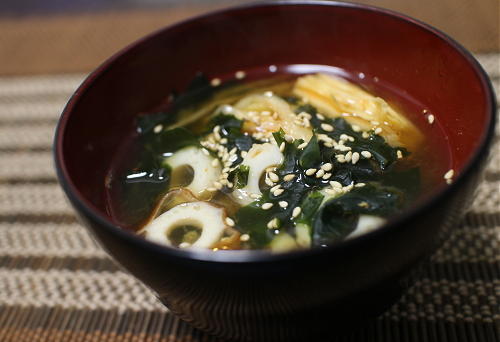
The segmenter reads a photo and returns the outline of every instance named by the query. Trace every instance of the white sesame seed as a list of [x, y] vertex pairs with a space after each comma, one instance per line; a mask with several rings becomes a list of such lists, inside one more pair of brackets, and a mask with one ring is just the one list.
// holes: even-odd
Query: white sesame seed
[[181, 248], [187, 248], [191, 246], [191, 244], [187, 242], [184, 242], [180, 243], [178, 247]]
[[154, 133], [160, 133], [162, 131], [163, 127], [163, 125], [159, 124], [155, 126], [154, 129]]
[[244, 158], [247, 156], [248, 152], [246, 151], [242, 151], [241, 153], [241, 157]]
[[233, 188], [234, 184], [232, 182], [228, 182], [227, 184], [228, 188]]
[[226, 144], [228, 142], [227, 138], [224, 138], [220, 140], [221, 145], [222, 144]]
[[357, 183], [353, 186], [359, 188], [361, 187], [363, 187], [367, 184], [361, 182], [359, 183]]
[[279, 222], [277, 218], [274, 218], [272, 219], [268, 222], [267, 227], [270, 229], [278, 228], [278, 224]]
[[277, 66], [275, 65], [270, 65], [268, 68], [270, 72], [274, 72], [273, 73], [277, 71]]
[[430, 125], [431, 124], [434, 122], [435, 118], [433, 114], [429, 114], [427, 117], [427, 119]]
[[305, 171], [306, 175], [310, 176], [316, 173], [317, 169], [313, 168], [311, 168]]
[[288, 206], [288, 202], [286, 201], [279, 201], [279, 203], [278, 203], [281, 208], [287, 208]]
[[321, 168], [322, 169], [325, 171], [329, 171], [332, 170], [333, 167], [331, 163], [326, 163], [322, 165]]
[[279, 189], [280, 187], [281, 189], [281, 184], [279, 184], [274, 186], [269, 190], [272, 192], [273, 192]]
[[226, 217], [225, 222], [227, 225], [233, 227], [235, 224], [234, 220], [229, 217]]
[[229, 152], [229, 154], [235, 154], [237, 152], [237, 148], [236, 147], [232, 148]]
[[352, 128], [354, 132], [358, 132], [362, 130], [361, 129], [360, 126], [356, 125], [352, 125]]
[[265, 91], [263, 95], [267, 97], [272, 97], [273, 96], [273, 92], [271, 91]]
[[374, 131], [375, 134], [380, 134], [382, 132], [382, 128], [381, 127], [377, 127]]
[[279, 148], [282, 153], [285, 149], [285, 145], [286, 147], [285, 142], [282, 142], [279, 147]]
[[249, 241], [250, 237], [248, 234], [242, 234], [240, 237], [240, 241], [244, 242]]
[[316, 174], [316, 178], [320, 178], [324, 176], [325, 172], [323, 169], [321, 169], [317, 171]]
[[271, 187], [275, 185], [273, 181], [268, 178], [267, 179], [266, 177], [265, 182], [268, 186], [272, 186]]
[[370, 136], [369, 133], [365, 132], [364, 132], [363, 131], [362, 136], [364, 139], [370, 138], [368, 137]]
[[344, 163], [346, 162], [345, 157], [344, 155], [340, 154], [335, 156], [338, 162], [340, 163]]
[[396, 155], [397, 153], [397, 158], [400, 159], [404, 158], [403, 157], [403, 155], [401, 151], [402, 150], [397, 150]]
[[358, 152], [354, 152], [352, 155], [352, 164], [356, 164], [359, 160], [360, 158], [360, 154]]
[[219, 166], [219, 160], [217, 159], [213, 159], [211, 163], [212, 166], [215, 167]]
[[346, 162], [350, 162], [352, 158], [352, 152], [350, 151], [346, 153], [344, 157], [344, 158]]
[[259, 194], [252, 193], [251, 195], [250, 193], [250, 197], [254, 199], [259, 199], [263, 196]]
[[448, 184], [452, 184], [453, 180], [451, 179], [446, 179], [446, 183]]
[[333, 148], [331, 147], [335, 146], [331, 143], [326, 142], [325, 144], [324, 142], [324, 146], [329, 148]]
[[282, 178], [286, 181], [290, 181], [294, 179], [295, 178], [295, 174], [290, 174], [286, 175]]
[[202, 151], [202, 153], [208, 156], [210, 155], [209, 151], [207, 149], [203, 148]]
[[366, 201], [362, 201], [359, 203], [358, 204], [359, 207], [368, 208], [369, 206], [369, 205]]
[[299, 145], [298, 146], [297, 148], [299, 149], [303, 149], [307, 146], [307, 142], [305, 142]]
[[280, 195], [284, 192], [284, 189], [280, 189], [282, 188], [275, 190], [273, 193], [274, 196], [276, 197]]
[[279, 120], [279, 116], [278, 112], [275, 112], [272, 114], [272, 118], [275, 120]]
[[263, 204], [262, 204], [261, 208], [264, 210], [267, 210], [273, 207], [273, 203], [267, 202]]
[[371, 158], [372, 154], [368, 151], [362, 151], [361, 154], [363, 157], [368, 159]]
[[277, 182], [279, 181], [279, 176], [273, 172], [269, 172], [268, 175], [268, 177], [272, 180], [270, 181]]
[[210, 81], [212, 82], [210, 82], [213, 87], [219, 86], [221, 84], [221, 80], [219, 78], [215, 78]]
[[324, 191], [326, 194], [335, 196], [336, 195], [341, 191], [341, 189], [337, 189], [337, 188], [332, 189], [326, 188], [328, 189], [324, 189]]
[[318, 113], [316, 115], [319, 120], [325, 120], [325, 118], [322, 114]]
[[289, 143], [293, 143], [294, 139], [293, 137], [289, 135], [285, 135], [284, 137], [285, 141]]
[[324, 131], [331, 132], [335, 129], [334, 128], [332, 125], [324, 123], [323, 124], [322, 122], [321, 127]]
[[448, 170], [444, 175], [444, 179], [449, 180], [447, 179], [452, 179], [454, 175], [454, 170], [452, 169]]
[[219, 190], [221, 189], [223, 185], [219, 182], [218, 183], [217, 181], [213, 183], [214, 187]]
[[339, 138], [339, 139], [343, 141], [347, 141], [348, 139], [348, 135], [344, 134], [341, 134]]
[[318, 140], [330, 143], [333, 143], [334, 141], [334, 140], [325, 134], [318, 134], [317, 136]]
[[238, 71], [235, 73], [235, 77], [238, 79], [242, 79], [245, 78], [246, 74], [244, 71]]
[[292, 212], [292, 217], [294, 218], [298, 217], [301, 213], [302, 209], [301, 211], [301, 207], [295, 207]]
[[326, 180], [330, 178], [332, 175], [331, 173], [326, 173], [322, 178]]
[[334, 188], [342, 188], [342, 184], [340, 182], [336, 181], [331, 181], [329, 182], [333, 189]]

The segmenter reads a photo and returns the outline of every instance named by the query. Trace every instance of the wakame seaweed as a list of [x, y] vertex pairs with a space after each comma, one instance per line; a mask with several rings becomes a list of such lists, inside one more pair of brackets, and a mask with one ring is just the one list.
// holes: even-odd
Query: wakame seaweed
[[[294, 181], [283, 183], [284, 194], [276, 197], [267, 189], [260, 200], [241, 208], [236, 215], [237, 227], [244, 233], [250, 234], [253, 248], [261, 248], [272, 240], [273, 234], [265, 224], [274, 218], [278, 218], [280, 229], [287, 229], [292, 234], [296, 223], [303, 223], [312, 227], [312, 246], [327, 246], [342, 240], [354, 230], [360, 214], [366, 214], [386, 217], [399, 211], [411, 200], [415, 197], [419, 189], [419, 167], [403, 171], [396, 171], [392, 167], [397, 160], [397, 150], [402, 151], [406, 157], [409, 153], [405, 149], [390, 147], [382, 137], [372, 134], [366, 140], [360, 132], [355, 132], [343, 118], [320, 120], [316, 119], [317, 110], [309, 104], [298, 107], [297, 112], [306, 112], [314, 116], [311, 122], [316, 132], [338, 139], [344, 134], [353, 137], [353, 141], [348, 141], [344, 144], [351, 148], [353, 152], [369, 151], [374, 158], [360, 160], [357, 164], [339, 162], [329, 148], [322, 148], [314, 135], [303, 150], [297, 148], [303, 141], [298, 139], [291, 143], [285, 141], [283, 129], [272, 134], [278, 146], [285, 143], [283, 163], [275, 171], [282, 177], [292, 173], [296, 175]], [[354, 183], [370, 182], [363, 186], [330, 200], [326, 197], [326, 203], [320, 205], [326, 196], [317, 191], [328, 186], [330, 181], [337, 181], [345, 186]], [[333, 164], [332, 175], [328, 180], [308, 176], [304, 173], [310, 168], [316, 168], [325, 163]], [[270, 201], [286, 201], [289, 206], [285, 209], [274, 206], [269, 210], [261, 210], [261, 204]], [[294, 207], [302, 207], [302, 214], [296, 221], [290, 217]], [[334, 132], [325, 132], [319, 124], [327, 122], [335, 127]], [[357, 205], [365, 202], [367, 207]]]
[[123, 198], [125, 199], [122, 203], [124, 213], [126, 213], [128, 220], [136, 223], [141, 222], [147, 218], [160, 198], [167, 192], [169, 184], [171, 169], [163, 163], [164, 155], [169, 155], [185, 147], [198, 145], [199, 143], [192, 133], [184, 128], [176, 128], [171, 130], [162, 131], [144, 140], [142, 144], [142, 156], [141, 160], [132, 171], [122, 176], [124, 178], [123, 187]]
[[194, 107], [198, 106], [212, 98], [219, 91], [232, 85], [235, 81], [228, 82], [219, 87], [215, 87], [211, 86], [210, 81], [204, 73], [199, 72], [191, 81], [184, 92], [177, 95], [177, 92], [173, 91], [171, 92], [170, 96], [172, 100], [165, 106], [167, 108], [154, 112], [145, 113], [138, 116], [137, 121], [137, 130], [141, 135], [152, 133], [157, 125], [161, 125], [165, 127], [175, 122], [178, 118], [181, 111], [188, 111]]

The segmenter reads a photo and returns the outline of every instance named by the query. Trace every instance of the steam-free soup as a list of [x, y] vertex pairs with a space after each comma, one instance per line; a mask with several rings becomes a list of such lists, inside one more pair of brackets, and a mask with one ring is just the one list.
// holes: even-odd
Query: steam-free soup
[[[125, 175], [113, 175], [110, 187], [115, 186], [113, 202], [119, 201], [123, 218], [141, 235], [154, 242], [178, 248], [233, 249], [267, 249], [278, 251], [327, 246], [364, 234], [380, 227], [391, 217], [410, 205], [422, 193], [422, 183], [429, 183], [422, 171], [422, 151], [427, 150], [425, 135], [413, 122], [385, 100], [342, 78], [320, 73], [299, 76], [277, 77], [251, 82], [230, 82], [222, 85], [216, 78], [209, 84], [201, 77], [196, 80], [189, 91], [171, 101], [161, 111], [140, 115], [137, 124], [136, 151], [139, 156], [126, 166]], [[241, 72], [236, 79], [245, 78]]]

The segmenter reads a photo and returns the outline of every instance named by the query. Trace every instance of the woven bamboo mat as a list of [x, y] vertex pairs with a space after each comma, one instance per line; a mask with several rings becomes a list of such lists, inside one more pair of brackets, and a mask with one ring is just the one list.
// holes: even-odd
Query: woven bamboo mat
[[[52, 165], [51, 144], [57, 119], [67, 99], [85, 76], [80, 74], [65, 74], [56, 76], [0, 77], [0, 341], [109, 341], [152, 341], [216, 341], [216, 339], [194, 330], [170, 314], [144, 286], [116, 265], [77, 222], [58, 185]], [[499, 126], [492, 159], [473, 206], [453, 235], [435, 255], [433, 260], [412, 289], [388, 311], [342, 341], [500, 341], [500, 130]], [[500, 93], [500, 53], [477, 56], [495, 83], [497, 98]]]

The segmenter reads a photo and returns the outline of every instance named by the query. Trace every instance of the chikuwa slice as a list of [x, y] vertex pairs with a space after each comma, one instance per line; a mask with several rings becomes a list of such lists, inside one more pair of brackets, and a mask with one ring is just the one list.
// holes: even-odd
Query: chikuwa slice
[[[224, 209], [215, 206], [207, 202], [200, 201], [180, 204], [163, 213], [148, 224], [143, 230], [146, 238], [154, 242], [171, 246], [177, 245], [182, 248], [210, 248], [220, 241], [227, 226], [225, 222], [225, 214]], [[179, 237], [174, 242], [173, 235], [176, 229], [183, 229], [188, 232], [183, 236]], [[185, 236], [191, 233], [190, 241], [186, 241]]]
[[172, 175], [175, 171], [175, 169], [186, 166], [190, 166], [193, 172], [193, 177], [190, 183], [184, 186], [185, 188], [191, 191], [194, 195], [198, 197], [208, 188], [212, 187], [214, 182], [218, 180], [221, 174], [221, 167], [219, 163], [213, 163], [216, 159], [209, 155], [204, 154], [201, 148], [195, 147], [187, 147], [175, 152], [172, 156], [165, 159], [164, 163], [168, 165], [172, 170]]
[[233, 198], [242, 205], [248, 204], [255, 200], [251, 195], [262, 195], [259, 185], [260, 178], [267, 168], [281, 164], [283, 160], [283, 155], [278, 146], [270, 143], [266, 143], [262, 144], [254, 144], [248, 152], [242, 162], [242, 165], [245, 165], [249, 167], [249, 171], [247, 184], [243, 188], [235, 190], [232, 194]]

